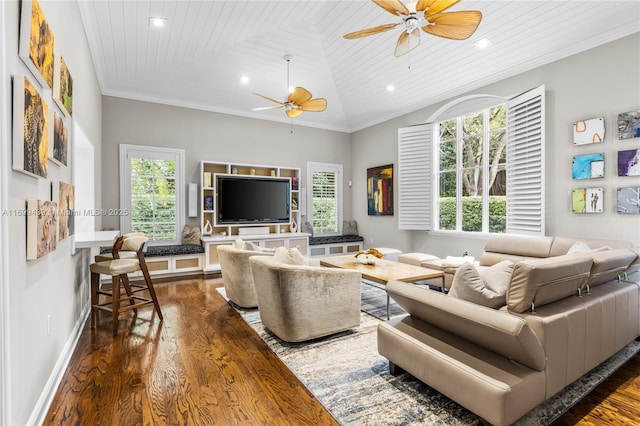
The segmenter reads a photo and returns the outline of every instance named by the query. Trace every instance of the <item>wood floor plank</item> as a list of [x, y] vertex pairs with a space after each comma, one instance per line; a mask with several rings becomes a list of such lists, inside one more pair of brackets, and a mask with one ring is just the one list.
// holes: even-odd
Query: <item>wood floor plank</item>
[[[323, 407], [215, 290], [223, 284], [220, 278], [207, 276], [157, 281], [155, 285], [165, 319], [162, 323], [150, 308], [140, 309], [137, 317], [132, 314], [123, 316], [119, 324], [119, 335], [112, 337], [110, 314], [100, 313], [98, 329], [91, 331], [89, 321], [85, 326], [69, 365], [50, 407], [43, 425], [111, 425], [115, 424], [174, 425], [338, 425], [330, 413]], [[556, 425], [640, 424], [640, 354], [636, 356], [556, 421]]]

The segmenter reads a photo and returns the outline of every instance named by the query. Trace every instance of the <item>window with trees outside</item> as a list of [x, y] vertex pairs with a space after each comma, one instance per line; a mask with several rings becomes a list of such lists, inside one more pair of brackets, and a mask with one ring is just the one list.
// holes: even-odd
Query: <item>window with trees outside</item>
[[144, 232], [149, 239], [149, 244], [180, 244], [182, 226], [184, 222], [183, 194], [182, 187], [183, 178], [184, 150], [180, 150], [152, 147], [125, 145], [120, 145], [121, 165], [121, 204], [130, 214], [121, 217], [121, 233], [134, 232]]
[[310, 189], [307, 196], [307, 203], [309, 207], [308, 221], [313, 225], [314, 235], [327, 235], [340, 233], [339, 226], [341, 222], [342, 212], [341, 178], [342, 174], [342, 165], [338, 164], [322, 163], [315, 163], [309, 162], [307, 165], [307, 180], [310, 184]]
[[436, 209], [438, 229], [456, 231], [502, 233], [506, 232], [507, 182], [507, 167], [506, 104], [499, 105], [437, 123], [436, 128], [437, 163], [438, 192]]

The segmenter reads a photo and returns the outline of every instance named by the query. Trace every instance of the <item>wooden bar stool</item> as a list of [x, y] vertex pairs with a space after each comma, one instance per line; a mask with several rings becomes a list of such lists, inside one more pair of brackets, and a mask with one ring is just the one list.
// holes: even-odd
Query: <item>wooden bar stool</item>
[[[91, 328], [95, 328], [97, 320], [98, 310], [105, 310], [111, 312], [113, 317], [113, 334], [117, 336], [118, 318], [121, 313], [132, 310], [137, 313], [137, 308], [149, 305], [153, 305], [162, 322], [163, 318], [154, 288], [144, 259], [143, 248], [147, 240], [147, 236], [136, 234], [138, 235], [127, 235], [118, 238], [114, 244], [110, 260], [100, 260], [90, 265], [91, 275]], [[112, 279], [111, 290], [100, 288], [100, 274], [110, 275]], [[144, 283], [130, 283], [127, 274], [139, 271], [143, 273]], [[121, 251], [135, 253], [135, 257], [123, 259], [119, 258]], [[110, 297], [110, 301], [100, 303], [100, 295]], [[148, 291], [150, 297], [145, 297], [135, 294], [144, 291]], [[125, 295], [121, 295], [120, 289], [121, 283], [125, 290]], [[122, 302], [128, 301], [130, 305], [122, 306]], [[96, 256], [97, 260], [103, 258]]]

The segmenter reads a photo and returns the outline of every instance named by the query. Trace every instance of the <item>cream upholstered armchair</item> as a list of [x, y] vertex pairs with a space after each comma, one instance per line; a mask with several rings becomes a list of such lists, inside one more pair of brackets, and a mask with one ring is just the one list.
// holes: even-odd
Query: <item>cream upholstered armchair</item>
[[252, 257], [250, 261], [253, 274], [261, 319], [264, 326], [283, 341], [298, 342], [329, 335], [356, 327], [360, 324], [360, 297], [361, 275], [360, 271], [281, 263], [275, 257]]
[[254, 250], [250, 250], [229, 245], [219, 245], [217, 248], [223, 281], [227, 297], [234, 303], [243, 308], [254, 308], [258, 306], [254, 284], [249, 258], [253, 256], [273, 256], [273, 252]]

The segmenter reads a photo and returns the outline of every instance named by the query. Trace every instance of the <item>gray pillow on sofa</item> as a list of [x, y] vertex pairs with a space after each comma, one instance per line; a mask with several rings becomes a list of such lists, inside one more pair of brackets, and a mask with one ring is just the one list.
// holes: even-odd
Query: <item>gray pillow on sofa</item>
[[479, 272], [471, 263], [465, 263], [459, 266], [454, 276], [449, 295], [484, 306], [496, 309], [506, 305], [506, 294], [514, 264], [511, 261], [505, 260], [483, 270]]

